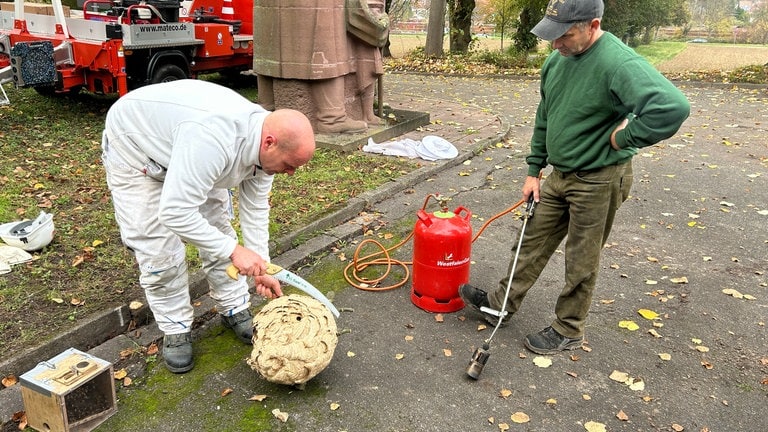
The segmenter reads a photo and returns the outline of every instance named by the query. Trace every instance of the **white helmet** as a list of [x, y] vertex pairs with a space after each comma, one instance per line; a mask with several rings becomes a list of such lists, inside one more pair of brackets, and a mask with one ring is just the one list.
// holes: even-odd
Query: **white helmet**
[[41, 249], [46, 246], [52, 241], [55, 230], [52, 215], [42, 211], [35, 220], [27, 220], [20, 222], [13, 222], [0, 225], [0, 237], [7, 245], [17, 247], [27, 251], [33, 251]]

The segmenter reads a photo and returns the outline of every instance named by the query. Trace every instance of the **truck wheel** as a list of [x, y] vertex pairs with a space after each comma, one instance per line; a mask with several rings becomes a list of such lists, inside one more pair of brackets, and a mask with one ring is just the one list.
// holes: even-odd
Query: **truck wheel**
[[185, 72], [179, 67], [173, 64], [166, 64], [156, 69], [154, 73], [152, 78], [151, 83], [155, 84], [158, 83], [180, 80], [188, 78]]

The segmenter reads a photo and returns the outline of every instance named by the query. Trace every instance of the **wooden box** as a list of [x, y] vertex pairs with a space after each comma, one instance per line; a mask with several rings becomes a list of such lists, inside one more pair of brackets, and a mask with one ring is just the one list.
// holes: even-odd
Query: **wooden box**
[[39, 431], [50, 432], [82, 432], [92, 430], [116, 412], [116, 399], [113, 368], [111, 363], [71, 348], [49, 360], [40, 363], [33, 369], [23, 374], [20, 378], [22, 396], [29, 426]]

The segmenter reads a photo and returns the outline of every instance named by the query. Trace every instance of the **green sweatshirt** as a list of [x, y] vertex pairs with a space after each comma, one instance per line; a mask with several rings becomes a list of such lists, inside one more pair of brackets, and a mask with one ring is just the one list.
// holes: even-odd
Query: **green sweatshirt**
[[[537, 111], [531, 145], [531, 151], [525, 160], [529, 164], [528, 175], [535, 176], [549, 164], [561, 172], [586, 171], [626, 162], [636, 154], [638, 149], [655, 144], [674, 135], [690, 113], [690, 104], [680, 90], [676, 87], [643, 58], [610, 33], [605, 32], [586, 52], [576, 56], [565, 57], [554, 51], [547, 59], [542, 67], [540, 88], [541, 98]], [[610, 133], [625, 119], [629, 120], [627, 127], [616, 134], [615, 139], [621, 150], [616, 152], [610, 145]]]

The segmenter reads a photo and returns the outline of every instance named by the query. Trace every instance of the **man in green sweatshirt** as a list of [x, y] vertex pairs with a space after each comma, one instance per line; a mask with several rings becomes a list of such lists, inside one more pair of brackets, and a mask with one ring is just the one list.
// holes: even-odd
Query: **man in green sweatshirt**
[[[512, 264], [495, 290], [485, 292], [469, 284], [460, 286], [459, 294], [466, 303], [481, 312], [486, 320], [496, 325], [502, 308], [508, 313], [503, 321], [518, 310], [527, 292], [536, 281], [552, 254], [565, 237], [565, 281], [555, 307], [555, 320], [545, 330], [525, 336], [524, 345], [537, 354], [551, 354], [580, 347], [599, 268], [600, 253], [609, 235], [616, 211], [629, 195], [632, 182], [631, 160], [638, 150], [673, 136], [690, 113], [690, 106], [684, 95], [652, 66], [612, 34], [601, 29], [601, 19], [604, 7], [602, 0], [550, 0], [544, 17], [531, 31], [540, 38], [552, 42], [553, 51], [542, 67], [540, 88], [541, 98], [537, 111], [530, 152], [526, 159], [529, 168], [522, 192], [524, 200], [532, 197], [537, 204], [535, 214], [528, 223], [520, 248], [516, 268], [507, 292]], [[538, 176], [549, 164], [554, 168], [543, 183]]]

